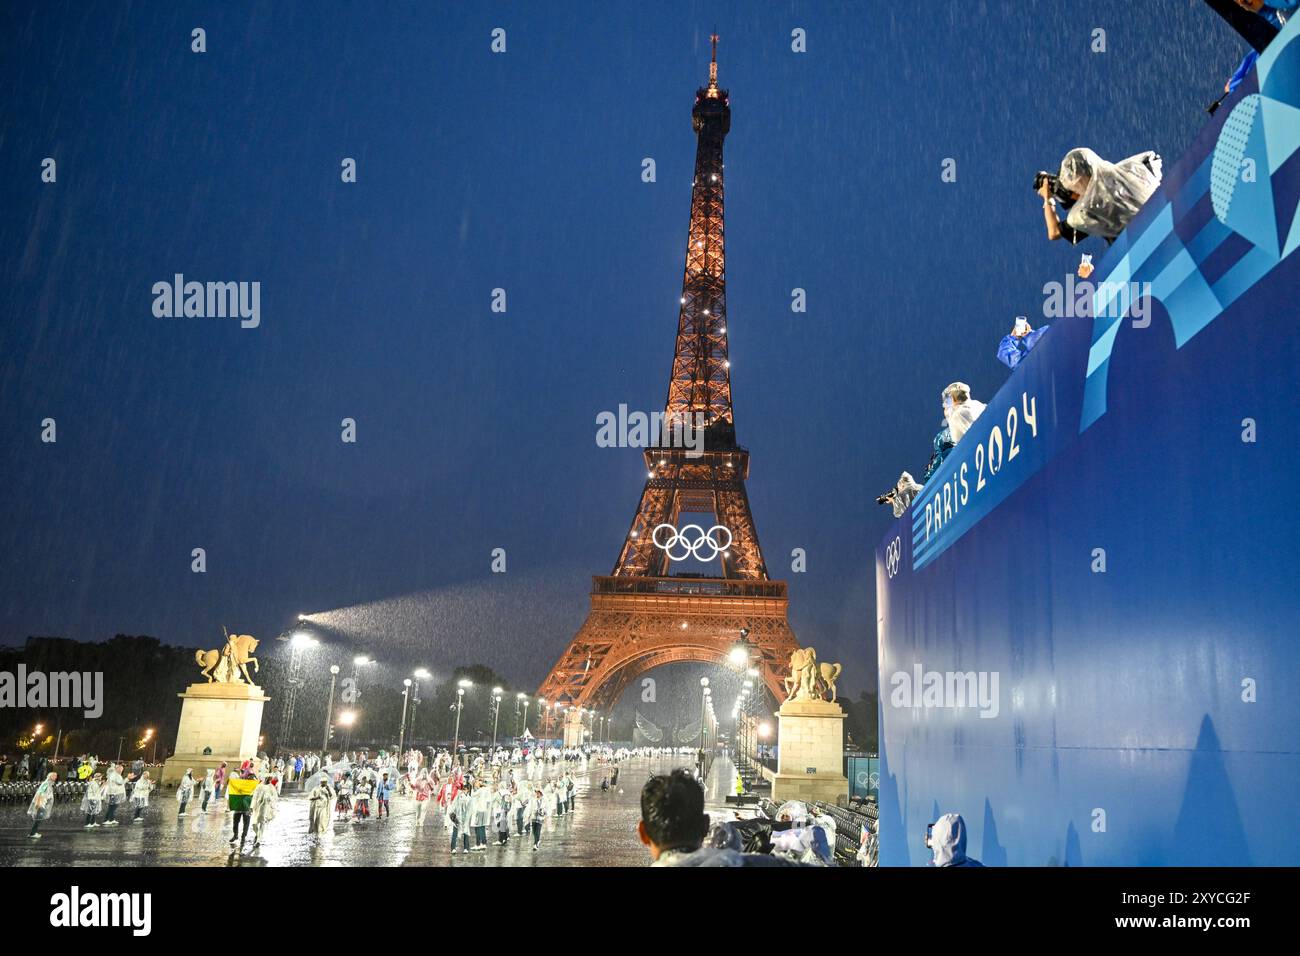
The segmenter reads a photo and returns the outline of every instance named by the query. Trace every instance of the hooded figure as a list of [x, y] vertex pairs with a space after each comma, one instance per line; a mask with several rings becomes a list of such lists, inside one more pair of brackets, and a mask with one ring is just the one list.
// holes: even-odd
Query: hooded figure
[[1162, 162], [1157, 153], [1147, 150], [1112, 165], [1088, 148], [1074, 148], [1062, 159], [1058, 180], [1065, 189], [1079, 196], [1070, 209], [1066, 221], [1071, 227], [1089, 235], [1112, 239], [1118, 236], [1159, 186], [1162, 178]]
[[[895, 519], [902, 516], [915, 498], [922, 486], [916, 483], [910, 472], [903, 471], [895, 485], [892, 497], [889, 499]], [[743, 787], [738, 773], [737, 778], [737, 794], [743, 793]], [[614, 784], [617, 785], [617, 767], [614, 772]]]
[[273, 777], [258, 784], [253, 792], [250, 805], [251, 821], [254, 837], [254, 847], [259, 846], [264, 827], [276, 816], [279, 795], [278, 778]]
[[197, 782], [193, 776], [192, 769], [187, 769], [181, 780], [177, 785], [176, 798], [180, 804], [178, 816], [185, 816], [187, 812], [187, 806], [193, 795]]
[[971, 398], [969, 387], [962, 382], [954, 382], [944, 389], [942, 396], [944, 416], [954, 445], [958, 443], [986, 408], [985, 404]]
[[979, 861], [967, 857], [966, 852], [967, 835], [964, 820], [959, 814], [949, 813], [941, 816], [931, 827], [928, 843], [934, 854], [934, 858], [929, 865], [936, 867], [983, 867]]
[[461, 839], [464, 852], [470, 852], [469, 835], [471, 808], [471, 797], [469, 791], [463, 787], [456, 790], [447, 807], [447, 818], [452, 830], [450, 850], [453, 854], [457, 852], [457, 837]]
[[32, 828], [29, 834], [30, 837], [39, 837], [38, 828], [41, 822], [49, 817], [53, 808], [55, 797], [55, 782], [58, 775], [51, 771], [42, 783], [37, 788], [29, 805], [27, 813], [33, 820]]
[[334, 797], [327, 778], [322, 778], [311, 791], [308, 796], [309, 804], [309, 834], [321, 834], [329, 832], [331, 813]]
[[153, 787], [153, 783], [149, 776], [148, 771], [143, 771], [133, 785], [131, 792], [131, 802], [133, 809], [132, 823], [138, 822], [143, 819], [143, 814], [149, 804], [149, 797]]
[[85, 816], [84, 828], [94, 828], [100, 825], [96, 819], [101, 808], [103, 793], [102, 774], [95, 772], [87, 783], [81, 804], [81, 809]]

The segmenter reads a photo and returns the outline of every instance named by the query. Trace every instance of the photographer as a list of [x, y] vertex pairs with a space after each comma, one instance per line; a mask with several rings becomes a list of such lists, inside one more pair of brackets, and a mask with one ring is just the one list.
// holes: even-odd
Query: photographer
[[[1057, 177], [1041, 171], [1035, 179], [1035, 190], [1043, 199], [1044, 217], [1049, 240], [1064, 239], [1074, 244], [1089, 236], [1098, 236], [1111, 243], [1161, 184], [1162, 161], [1156, 153], [1148, 151], [1111, 164], [1088, 148], [1075, 148], [1065, 155]], [[1067, 211], [1065, 220], [1059, 218], [1056, 209], [1058, 200]]]
[[1000, 340], [997, 352], [998, 359], [1013, 370], [1028, 354], [1037, 343], [1038, 339], [1051, 327], [1047, 324], [1035, 330], [1030, 326], [1026, 317], [1018, 316], [1011, 332]]
[[895, 518], [902, 516], [920, 491], [922, 486], [917, 484], [909, 472], [903, 470], [893, 489], [876, 498], [877, 504], [890, 504]]

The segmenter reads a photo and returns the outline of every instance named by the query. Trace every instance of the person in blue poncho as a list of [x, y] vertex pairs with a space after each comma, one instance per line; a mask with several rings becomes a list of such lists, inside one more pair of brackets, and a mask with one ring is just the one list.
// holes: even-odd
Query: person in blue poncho
[[1206, 110], [1212, 115], [1227, 96], [1240, 85], [1253, 67], [1258, 57], [1285, 24], [1287, 17], [1300, 7], [1300, 0], [1205, 0], [1208, 4], [1252, 46], [1224, 87], [1224, 95]]
[[997, 352], [997, 358], [1011, 369], [1015, 369], [1034, 347], [1039, 339], [1051, 326], [1045, 325], [1037, 329], [1031, 327], [1026, 317], [1020, 316], [1016, 320], [1011, 332], [1000, 340]]

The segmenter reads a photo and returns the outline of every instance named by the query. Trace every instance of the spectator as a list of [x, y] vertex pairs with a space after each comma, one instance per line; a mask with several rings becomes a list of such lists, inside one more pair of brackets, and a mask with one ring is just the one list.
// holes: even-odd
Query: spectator
[[1238, 87], [1254, 66], [1259, 55], [1286, 22], [1286, 16], [1300, 4], [1300, 0], [1207, 0], [1213, 8], [1251, 44], [1251, 49], [1225, 84], [1223, 96], [1208, 107], [1206, 111], [1213, 115], [1225, 98]]
[[29, 838], [40, 838], [39, 828], [41, 823], [51, 815], [55, 799], [55, 784], [58, 774], [51, 771], [36, 790], [27, 812], [32, 819], [32, 826], [29, 832]]
[[928, 865], [935, 867], [983, 867], [982, 863], [966, 855], [967, 835], [964, 820], [959, 814], [949, 813], [943, 815], [927, 828], [926, 846], [934, 852], [934, 858]]
[[903, 470], [894, 488], [877, 498], [877, 504], [891, 504], [894, 518], [901, 517], [905, 512], [921, 489], [921, 485], [917, 484], [909, 472]]
[[966, 433], [986, 408], [985, 404], [971, 398], [969, 386], [961, 382], [954, 382], [944, 389], [942, 394], [944, 415], [954, 446], [961, 441]]
[[717, 848], [701, 846], [710, 827], [709, 817], [704, 812], [704, 791], [700, 784], [683, 770], [675, 770], [669, 775], [653, 776], [644, 786], [641, 793], [642, 818], [638, 825], [638, 833], [642, 843], [648, 847], [653, 867], [717, 866], [721, 867], [794, 865], [787, 861], [761, 854], [743, 853], [731, 848]]
[[1285, 15], [1300, 6], [1300, 0], [1206, 0], [1207, 4], [1227, 22], [1258, 54], [1263, 51], [1280, 30], [1285, 21]]
[[1115, 163], [1107, 162], [1089, 148], [1075, 148], [1063, 158], [1055, 184], [1071, 199], [1064, 221], [1057, 216], [1054, 185], [1050, 178], [1041, 178], [1037, 191], [1042, 198], [1048, 240], [1065, 239], [1073, 244], [1088, 236], [1098, 236], [1110, 241], [1117, 237], [1160, 185], [1162, 174], [1162, 161], [1156, 153], [1148, 150]]
[[[233, 813], [232, 835], [229, 844], [233, 847], [237, 842], [242, 849], [247, 836], [250, 819], [252, 796], [259, 783], [250, 769], [245, 768], [240, 771], [238, 775], [228, 781], [228, 807]], [[242, 822], [242, 834], [240, 831]]]
[[1026, 317], [1017, 317], [1013, 330], [999, 342], [997, 358], [1011, 369], [1015, 368], [1033, 348], [1039, 339], [1050, 326], [1046, 324], [1038, 329], [1031, 328]]

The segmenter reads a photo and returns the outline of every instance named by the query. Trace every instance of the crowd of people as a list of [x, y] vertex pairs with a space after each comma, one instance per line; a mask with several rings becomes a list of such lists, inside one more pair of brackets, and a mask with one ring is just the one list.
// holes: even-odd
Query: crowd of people
[[[75, 768], [69, 775], [85, 784], [81, 794], [80, 810], [83, 815], [83, 828], [116, 827], [122, 823], [117, 816], [119, 809], [129, 806], [131, 810], [130, 823], [140, 823], [149, 804], [151, 795], [157, 787], [143, 761], [138, 759], [128, 770], [123, 763], [101, 764], [95, 757], [81, 757], [75, 763]], [[57, 771], [48, 769], [49, 763], [42, 758], [37, 763], [35, 778], [40, 780], [28, 807], [28, 815], [32, 821], [28, 835], [32, 840], [41, 838], [40, 826], [52, 815], [56, 799], [56, 784], [60, 778]], [[18, 766], [17, 780], [32, 779], [30, 764], [25, 756]]]
[[[307, 837], [314, 842], [331, 839], [340, 824], [361, 826], [390, 817], [392, 802], [400, 797], [413, 810], [415, 830], [441, 822], [452, 855], [482, 853], [513, 843], [539, 851], [548, 822], [554, 828], [575, 815], [579, 778], [589, 774], [589, 792], [617, 790], [625, 761], [638, 757], [693, 762], [667, 776], [652, 776], [641, 794], [642, 820], [639, 830], [656, 866], [825, 865], [833, 861], [835, 822], [794, 801], [781, 806], [774, 820], [744, 819], [724, 810], [712, 822], [705, 813], [698, 752], [692, 748], [613, 747], [561, 748], [502, 747], [453, 755], [447, 750], [366, 753], [261, 757], [232, 766], [224, 762], [198, 774], [188, 768], [176, 786], [177, 818], [218, 811], [230, 814], [229, 846], [242, 852], [251, 835], [254, 850], [260, 847], [277, 815], [283, 787], [294, 780], [307, 796]], [[132, 824], [142, 821], [158, 786], [145, 766], [102, 765], [85, 757], [76, 766], [90, 766], [79, 808], [84, 829], [119, 826], [118, 814], [130, 807]], [[57, 772], [49, 770], [30, 801], [31, 837], [35, 839], [55, 808]], [[943, 839], [961, 837], [964, 829], [943, 828]], [[964, 858], [964, 847], [946, 858]]]

